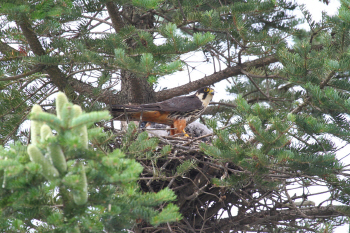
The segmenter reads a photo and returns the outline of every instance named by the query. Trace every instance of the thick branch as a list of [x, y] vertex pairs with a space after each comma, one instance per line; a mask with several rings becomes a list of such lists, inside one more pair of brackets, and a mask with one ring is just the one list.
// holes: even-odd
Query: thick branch
[[36, 55], [40, 56], [45, 55], [45, 52], [35, 33], [33, 29], [27, 20], [23, 19], [18, 23], [23, 33], [23, 34], [27, 40], [30, 47], [34, 53]]
[[253, 61], [249, 61], [233, 67], [228, 67], [225, 69], [211, 75], [205, 77], [199, 80], [194, 81], [190, 83], [173, 88], [161, 91], [156, 93], [156, 97], [157, 101], [162, 101], [173, 97], [182, 95], [187, 94], [200, 88], [204, 86], [208, 86], [230, 77], [242, 74], [241, 69], [252, 66], [256, 67], [256, 68], [264, 66], [278, 61], [275, 55], [271, 55], [266, 57], [257, 59]]
[[[273, 63], [278, 62], [278, 58], [274, 54], [266, 57], [260, 58], [253, 61], [249, 61], [233, 67], [228, 67], [225, 69], [196, 81], [180, 86], [173, 88], [161, 91], [156, 93], [156, 101], [162, 101], [173, 97], [182, 95], [187, 94], [193, 91], [195, 91], [204, 86], [212, 85], [215, 83], [230, 77], [242, 74], [241, 69], [244, 69], [248, 67], [253, 67], [258, 68]], [[314, 50], [321, 50], [323, 47], [323, 45], [316, 45], [311, 47]], [[265, 78], [279, 78], [276, 76], [268, 76]], [[289, 52], [294, 52], [294, 50], [289, 50]]]
[[123, 21], [121, 17], [121, 15], [115, 5], [112, 1], [108, 2], [106, 4], [107, 9], [113, 25], [113, 27], [117, 33], [121, 30], [120, 29], [124, 26]]
[[8, 77], [0, 78], [0, 81], [4, 81], [15, 80], [34, 74], [42, 70], [43, 70], [44, 66], [40, 65], [35, 68], [29, 71], [28, 72], [13, 76]]
[[[49, 66], [45, 68], [45, 72], [49, 74], [49, 77], [54, 84], [62, 91], [63, 91], [68, 83], [72, 88], [72, 90], [85, 95], [94, 100], [98, 97], [93, 93], [96, 93], [95, 89], [93, 86], [72, 78], [67, 79], [67, 78], [60, 70], [57, 66]], [[41, 44], [28, 21], [23, 20], [17, 23], [21, 29], [31, 48], [35, 55], [41, 56], [46, 54]], [[105, 93], [99, 95], [99, 101], [108, 104], [111, 102], [111, 98], [118, 98], [118, 96], [113, 97], [114, 93], [111, 91], [107, 90], [103, 92]], [[0, 52], [4, 53], [7, 52], [11, 52], [11, 50], [15, 50], [6, 44], [2, 42], [0, 45]], [[32, 73], [33, 72], [29, 72], [21, 75], [24, 76]], [[15, 76], [11, 78], [19, 78]], [[33, 71], [37, 71], [34, 68]]]
[[96, 92], [96, 88], [86, 83], [73, 78], [69, 78], [68, 81], [69, 85], [72, 86], [72, 89], [77, 92], [83, 94], [94, 101], [96, 101], [98, 97], [98, 101], [102, 102], [108, 105], [109, 104], [114, 101], [111, 101], [117, 99], [118, 99], [119, 95], [116, 95], [113, 91], [106, 89], [102, 93]]
[[[29, 23], [26, 19], [22, 19], [21, 21], [17, 22], [17, 23], [20, 27], [31, 49], [34, 53], [35, 55], [40, 56], [45, 55], [45, 52], [33, 29]], [[49, 66], [46, 68], [46, 72], [48, 73], [51, 80], [58, 88], [59, 90], [63, 91], [67, 85], [67, 81], [65, 76], [60, 70], [57, 66]]]
[[4, 54], [9, 53], [13, 52], [11, 53], [19, 52], [7, 44], [1, 41], [0, 42], [0, 53]]

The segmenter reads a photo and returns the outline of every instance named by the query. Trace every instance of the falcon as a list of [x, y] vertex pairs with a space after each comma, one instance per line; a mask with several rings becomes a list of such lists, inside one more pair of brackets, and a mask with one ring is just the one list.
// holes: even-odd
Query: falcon
[[170, 125], [171, 127], [170, 135], [173, 135], [183, 133], [186, 126], [197, 119], [205, 110], [212, 99], [214, 94], [214, 89], [207, 87], [202, 87], [194, 95], [175, 97], [161, 102], [138, 105], [111, 105], [111, 111], [116, 120], [144, 121]]

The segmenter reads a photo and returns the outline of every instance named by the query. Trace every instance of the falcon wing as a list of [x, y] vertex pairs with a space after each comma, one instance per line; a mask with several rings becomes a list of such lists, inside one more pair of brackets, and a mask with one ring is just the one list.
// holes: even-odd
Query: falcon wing
[[111, 106], [111, 110], [115, 112], [138, 112], [143, 111], [145, 112], [150, 111], [173, 112], [186, 112], [191, 111], [202, 108], [202, 103], [196, 95], [192, 95], [190, 96], [186, 96], [176, 97], [160, 102], [148, 104], [136, 105], [113, 105]]
[[175, 112], [186, 112], [191, 111], [202, 108], [202, 103], [196, 95], [193, 95], [189, 96], [184, 96], [171, 98], [171, 99], [156, 103], [150, 104], [146, 104], [140, 105], [140, 109], [142, 109], [145, 111], [154, 111]]
[[135, 105], [111, 105], [111, 110], [112, 114], [116, 119], [121, 120], [138, 120], [142, 119], [142, 121], [154, 122], [164, 124], [171, 125], [174, 123], [174, 119], [168, 117], [170, 113], [177, 112], [189, 112], [197, 110], [202, 108], [202, 101], [195, 95], [190, 96], [176, 97], [171, 99], [161, 102], [149, 104]]

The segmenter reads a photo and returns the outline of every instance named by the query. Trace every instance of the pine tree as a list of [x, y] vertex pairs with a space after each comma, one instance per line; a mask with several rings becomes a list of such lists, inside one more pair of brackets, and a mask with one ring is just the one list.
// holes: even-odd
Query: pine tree
[[[350, 61], [349, 55], [350, 1], [342, 0], [338, 14], [331, 17], [324, 14], [321, 22], [313, 21], [310, 13], [302, 7], [304, 19], [295, 18], [296, 2], [285, 0], [229, 0], [225, 1], [139, 0], [128, 1], [20, 0], [4, 0], [1, 5], [0, 64], [0, 111], [1, 169], [1, 231], [54, 231], [111, 232], [132, 229], [136, 232], [216, 232], [243, 231], [264, 232], [327, 231], [348, 221], [350, 193], [347, 165], [336, 153], [350, 141], [349, 121]], [[231, 81], [226, 90], [235, 98], [231, 101], [223, 100], [209, 107], [203, 120], [213, 131], [213, 140], [205, 144], [196, 139], [149, 138], [146, 132], [139, 132], [139, 128], [131, 124], [125, 132], [116, 131], [108, 121], [108, 113], [95, 110], [108, 109], [109, 104], [140, 103], [160, 101], [194, 91], [206, 85], [212, 85], [224, 79]], [[159, 87], [159, 81], [162, 77], [190, 67], [182, 55], [199, 51], [211, 62], [220, 61], [220, 66], [212, 74], [178, 87]], [[320, 202], [314, 198], [322, 185], [328, 197]], [[59, 91], [64, 92], [73, 104], [58, 94], [56, 104], [51, 96]], [[304, 21], [308, 23], [310, 31], [294, 27]], [[28, 115], [31, 120], [31, 131], [26, 129]]]

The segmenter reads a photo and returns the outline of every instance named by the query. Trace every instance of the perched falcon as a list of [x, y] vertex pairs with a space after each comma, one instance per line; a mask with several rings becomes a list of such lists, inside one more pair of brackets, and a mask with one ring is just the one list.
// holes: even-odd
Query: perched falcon
[[183, 133], [186, 126], [197, 119], [205, 110], [212, 99], [214, 94], [214, 90], [208, 87], [203, 87], [194, 94], [189, 96], [184, 96], [176, 97], [160, 102], [148, 104], [136, 105], [111, 105], [111, 111], [116, 120], [145, 121], [169, 125], [176, 130], [170, 130], [170, 135]]

